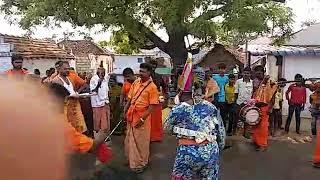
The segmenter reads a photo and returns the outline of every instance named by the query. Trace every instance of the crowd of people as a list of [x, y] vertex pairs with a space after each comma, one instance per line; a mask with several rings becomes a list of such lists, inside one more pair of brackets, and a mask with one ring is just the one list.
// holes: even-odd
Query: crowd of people
[[[53, 68], [46, 71], [46, 77], [40, 79], [40, 70], [34, 70], [34, 76], [44, 86], [49, 87], [50, 91], [59, 101], [66, 123], [66, 136], [71, 145], [70, 152], [94, 152], [109, 151], [104, 141], [111, 141], [110, 133], [125, 134], [124, 147], [129, 168], [136, 173], [142, 173], [149, 164], [150, 148], [150, 143], [163, 141], [163, 129], [168, 130], [177, 136], [178, 142], [177, 154], [171, 179], [190, 179], [194, 178], [211, 179], [217, 179], [219, 170], [219, 157], [221, 152], [225, 147], [225, 135], [232, 136], [239, 133], [252, 139], [257, 151], [266, 151], [268, 147], [268, 137], [280, 135], [283, 128], [285, 133], [289, 132], [292, 117], [295, 112], [296, 128], [296, 133], [300, 135], [301, 112], [305, 107], [307, 99], [306, 90], [310, 89], [313, 93], [310, 98], [312, 114], [314, 120], [312, 124], [312, 133], [317, 136], [317, 147], [314, 159], [314, 167], [320, 167], [320, 147], [319, 128], [317, 132], [317, 122], [319, 127], [320, 109], [320, 84], [313, 82], [305, 84], [302, 75], [298, 74], [294, 77], [296, 82], [290, 85], [288, 89], [284, 94], [285, 79], [281, 79], [277, 82], [271, 81], [263, 66], [257, 66], [252, 69], [248, 67], [244, 68], [242, 75], [226, 74], [226, 65], [222, 63], [218, 65], [218, 73], [213, 75], [212, 70], [206, 70], [202, 84], [195, 83], [199, 79], [194, 75], [192, 62], [188, 60], [177, 82], [177, 95], [175, 99], [176, 104], [171, 111], [163, 127], [162, 117], [163, 97], [168, 97], [168, 84], [159, 74], [155, 73], [157, 62], [145, 63], [140, 64], [139, 77], [135, 76], [134, 72], [130, 67], [123, 70], [124, 84], [119, 84], [116, 80], [116, 76], [107, 74], [103, 67], [99, 67], [96, 74], [92, 76], [88, 74], [77, 74], [66, 61], [58, 61]], [[13, 69], [6, 71], [8, 79], [22, 80], [27, 77], [28, 71], [23, 68], [23, 58], [15, 54], [12, 58]], [[259, 123], [252, 125], [245, 123], [245, 117], [241, 116], [244, 107], [253, 106], [259, 109]], [[282, 121], [282, 107], [284, 100], [283, 93], [289, 105], [289, 114], [284, 127]]]

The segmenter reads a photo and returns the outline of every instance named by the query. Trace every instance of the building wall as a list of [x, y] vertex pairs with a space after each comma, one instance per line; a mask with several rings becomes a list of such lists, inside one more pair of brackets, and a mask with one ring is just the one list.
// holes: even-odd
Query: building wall
[[51, 69], [49, 68], [54, 68], [55, 63], [62, 59], [25, 59], [23, 63], [23, 67], [28, 69], [29, 73], [32, 74], [33, 74], [34, 69], [39, 69], [41, 73], [41, 77], [44, 77], [46, 72], [46, 70]]
[[270, 77], [271, 80], [276, 81], [278, 80], [278, 68], [277, 63], [276, 65], [277, 60], [275, 56], [269, 56], [267, 57], [266, 66], [266, 72]]
[[77, 55], [76, 60], [76, 71], [79, 73], [87, 72], [91, 72], [91, 64], [89, 59], [90, 58], [86, 56], [82, 57], [78, 57]]
[[209, 54], [207, 54], [199, 64], [201, 67], [206, 68], [213, 68], [214, 72], [217, 72], [218, 70], [218, 65], [221, 63], [223, 63], [227, 65], [227, 72], [233, 72], [233, 69], [236, 68], [236, 65], [239, 66], [239, 70], [240, 68], [241, 72], [244, 67], [244, 65], [236, 60], [236, 59], [233, 55], [223, 48], [214, 48], [216, 49], [212, 52], [209, 52]]
[[7, 70], [11, 68], [12, 68], [11, 62], [10, 51], [10, 44], [4, 43], [0, 43], [0, 74], [5, 72]]
[[[133, 69], [135, 73], [139, 73], [139, 68], [141, 63], [145, 62], [145, 56], [131, 56], [115, 55], [114, 60], [114, 66], [113, 73], [118, 74], [122, 74], [122, 73], [124, 69], [129, 67]], [[138, 62], [138, 59], [142, 59], [142, 61]]]
[[[131, 55], [125, 56], [127, 55], [116, 55], [114, 56], [113, 73], [116, 74], [121, 75], [116, 77], [118, 82], [123, 82], [123, 77], [121, 76], [123, 72], [124, 69], [130, 67], [137, 75], [139, 72], [140, 64], [144, 62], [145, 62], [145, 57], [147, 56], [141, 56], [135, 55], [129, 56]], [[138, 59], [143, 60], [139, 62], [138, 63]]]
[[111, 56], [105, 55], [99, 55], [89, 54], [88, 56], [76, 57], [76, 69], [78, 73], [88, 72], [92, 73], [96, 73], [97, 68], [100, 66], [101, 60], [103, 65], [103, 66], [106, 70], [107, 73], [111, 73], [113, 70], [113, 60]]
[[[283, 69], [283, 73], [284, 77], [288, 80], [293, 80], [295, 75], [295, 74], [299, 73], [303, 75], [305, 78], [309, 78], [320, 77], [320, 73], [319, 69], [320, 65], [320, 57], [296, 56], [288, 56], [284, 58]], [[305, 110], [302, 114], [303, 117], [311, 117], [310, 113], [308, 109], [310, 106], [309, 102], [308, 102]], [[285, 99], [283, 110], [284, 110], [284, 114], [287, 115], [288, 111], [288, 107], [287, 102]], [[309, 96], [311, 93], [308, 89], [307, 91], [307, 101], [309, 100]], [[285, 89], [286, 90], [287, 89], [289, 85], [287, 85]]]
[[97, 62], [99, 62], [95, 65], [97, 65], [96, 68], [96, 70], [99, 66], [101, 61], [103, 62], [103, 67], [107, 70], [105, 71], [109, 74], [113, 72], [113, 58], [110, 56], [105, 55], [101, 55], [96, 57], [97, 58]]

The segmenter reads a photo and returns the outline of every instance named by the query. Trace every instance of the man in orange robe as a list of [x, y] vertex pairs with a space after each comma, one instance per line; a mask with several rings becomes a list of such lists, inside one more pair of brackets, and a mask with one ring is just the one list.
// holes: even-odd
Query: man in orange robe
[[[80, 132], [82, 133], [87, 131], [87, 127], [83, 116], [79, 99], [76, 95], [79, 92], [83, 89], [88, 86], [84, 80], [83, 80], [78, 76], [72, 72], [70, 73], [70, 66], [68, 62], [67, 61], [63, 61], [59, 64], [57, 64], [58, 75], [54, 77], [54, 79], [50, 82], [52, 83], [56, 83], [61, 85], [65, 87], [73, 97], [74, 98], [68, 98], [68, 100], [66, 103], [66, 109], [69, 122]], [[81, 88], [80, 85], [84, 85]]]
[[261, 66], [256, 66], [254, 69], [256, 77], [260, 82], [260, 83], [255, 92], [254, 93], [253, 98], [257, 101], [256, 105], [260, 107], [261, 115], [261, 120], [259, 124], [253, 127], [253, 131], [252, 138], [253, 142], [256, 146], [256, 150], [259, 151], [264, 151], [266, 150], [268, 145], [269, 125], [269, 114], [271, 106], [272, 99], [277, 89], [277, 85], [273, 83], [270, 81], [270, 77], [264, 75], [264, 68]]
[[12, 58], [12, 63], [13, 69], [11, 69], [5, 72], [5, 73], [10, 79], [13, 78], [20, 80], [24, 78], [28, 73], [27, 71], [22, 68], [23, 62], [23, 57], [19, 55], [13, 55]]
[[153, 82], [151, 76], [152, 70], [152, 66], [146, 63], [140, 64], [140, 78], [138, 79], [132, 84], [128, 97], [129, 100], [125, 108], [126, 115], [127, 121], [127, 129], [125, 141], [125, 152], [129, 162], [130, 169], [137, 173], [142, 173], [148, 163], [149, 158], [149, 154], [151, 123], [151, 114], [155, 106], [159, 104], [158, 99], [159, 99], [156, 85]]
[[124, 106], [126, 104], [128, 95], [132, 84], [136, 79], [135, 74], [134, 76], [134, 71], [130, 68], [125, 68], [123, 72], [124, 82], [122, 87], [120, 100], [120, 104]]

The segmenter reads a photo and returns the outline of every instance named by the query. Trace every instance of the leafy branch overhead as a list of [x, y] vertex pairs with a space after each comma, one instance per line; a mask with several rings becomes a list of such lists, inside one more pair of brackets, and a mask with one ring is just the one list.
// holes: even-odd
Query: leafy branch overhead
[[[130, 42], [130, 48], [137, 49], [144, 47], [157, 47], [170, 55], [179, 64], [183, 63], [188, 51], [185, 44], [185, 36], [190, 35], [199, 40], [199, 41], [214, 42], [221, 36], [221, 32], [227, 33], [234, 32], [242, 34], [256, 34], [268, 32], [272, 29], [277, 31], [277, 36], [290, 29], [290, 22], [291, 11], [282, 4], [285, 0], [3, 0], [2, 10], [9, 15], [21, 15], [22, 17], [20, 24], [23, 28], [28, 28], [32, 26], [49, 22], [56, 21], [55, 23], [63, 21], [70, 22], [77, 26], [86, 26], [90, 28], [97, 24], [101, 24], [106, 29], [113, 29], [116, 33], [114, 34], [115, 44], [120, 44], [124, 41]], [[156, 33], [157, 30], [164, 30], [168, 35], [168, 42], [161, 39]]]

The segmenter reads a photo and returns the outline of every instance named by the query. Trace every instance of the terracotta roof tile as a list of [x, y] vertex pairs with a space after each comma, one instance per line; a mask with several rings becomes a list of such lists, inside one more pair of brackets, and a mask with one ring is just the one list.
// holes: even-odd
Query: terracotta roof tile
[[237, 49], [236, 48], [226, 47], [226, 50], [231, 53], [231, 54], [235, 56], [235, 58], [241, 62], [241, 63], [246, 64], [245, 54]]
[[111, 55], [112, 53], [99, 47], [98, 45], [91, 41], [87, 40], [65, 40], [59, 43], [60, 48], [61, 47], [64, 47], [68, 52], [73, 54], [76, 56], [87, 56], [88, 54], [103, 55]]
[[36, 39], [32, 39], [24, 37], [12, 36], [10, 35], [0, 34], [4, 39], [4, 42], [7, 43], [12, 44], [14, 47], [14, 52], [23, 56], [24, 58], [29, 59], [33, 58], [60, 59], [74, 59], [74, 56], [68, 53], [68, 52], [61, 48], [54, 42], [44, 40]]

